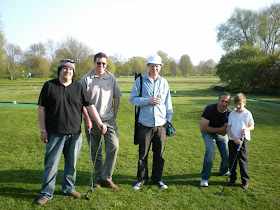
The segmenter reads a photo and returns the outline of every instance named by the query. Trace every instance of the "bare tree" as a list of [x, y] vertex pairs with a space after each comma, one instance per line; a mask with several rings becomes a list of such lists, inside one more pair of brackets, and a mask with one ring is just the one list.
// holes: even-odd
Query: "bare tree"
[[6, 46], [6, 57], [5, 62], [6, 60], [7, 71], [8, 71], [10, 75], [10, 79], [13, 81], [16, 78], [17, 74], [21, 73], [20, 70], [20, 63], [22, 54], [22, 50], [21, 49], [18, 45], [9, 43]]
[[59, 44], [57, 49], [56, 52], [56, 59], [58, 60], [66, 58], [75, 60], [76, 69], [77, 69], [76, 73], [77, 79], [79, 79], [86, 73], [91, 70], [93, 63], [92, 57], [93, 51], [87, 46], [83, 43], [78, 41], [75, 38], [69, 37], [67, 39]]
[[55, 53], [57, 49], [57, 45], [53, 40], [49, 39], [48, 39], [46, 45], [47, 57], [51, 60], [49, 61], [53, 61], [55, 58]]
[[250, 10], [248, 10], [236, 8], [234, 11], [233, 15], [224, 23], [220, 24], [217, 28], [218, 33], [217, 36], [217, 42], [221, 42], [222, 44], [222, 48], [226, 51], [234, 50], [235, 49], [245, 45], [252, 46], [256, 43], [257, 37], [257, 13]]
[[236, 8], [234, 12], [230, 18], [224, 23], [220, 24], [217, 28], [217, 42], [221, 42], [222, 47], [225, 51], [229, 51], [237, 49], [243, 46], [254, 46], [258, 47], [264, 51], [267, 55], [275, 52], [277, 47], [279, 47], [280, 43], [280, 3], [274, 3], [270, 7], [263, 9], [258, 12]]
[[267, 56], [270, 53], [274, 53], [276, 48], [276, 46], [280, 45], [280, 3], [271, 5], [271, 7], [263, 9], [259, 14], [259, 28], [258, 32], [260, 39], [260, 45], [261, 47], [265, 52]]
[[178, 65], [174, 59], [172, 58], [168, 59], [170, 60], [170, 70], [171, 76], [177, 76], [181, 75], [181, 73], [178, 67]]
[[5, 49], [5, 45], [6, 39], [5, 41], [4, 33], [2, 31], [1, 20], [0, 22], [0, 79], [5, 73], [5, 65], [4, 61]]
[[47, 53], [46, 52], [46, 48], [44, 43], [40, 42], [36, 44], [31, 44], [27, 50], [25, 54], [27, 56], [38, 56], [45, 57]]

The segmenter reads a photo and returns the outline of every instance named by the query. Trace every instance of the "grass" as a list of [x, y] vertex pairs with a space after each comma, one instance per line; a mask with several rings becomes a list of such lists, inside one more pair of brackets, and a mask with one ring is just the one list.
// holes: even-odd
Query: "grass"
[[[61, 159], [54, 198], [43, 207], [38, 206], [34, 204], [38, 198], [41, 187], [45, 147], [40, 140], [36, 107], [0, 106], [0, 160], [1, 164], [0, 173], [0, 205], [2, 209], [38, 209], [42, 208], [51, 209], [142, 209], [279, 209], [280, 200], [279, 180], [280, 172], [279, 140], [280, 130], [280, 104], [261, 103], [257, 101], [248, 101], [247, 108], [252, 112], [256, 124], [255, 129], [251, 134], [253, 139], [249, 143], [250, 153], [249, 157], [251, 186], [249, 190], [242, 190], [240, 177], [235, 187], [226, 187], [223, 196], [215, 196], [215, 192], [220, 192], [225, 182], [225, 177], [218, 176], [218, 170], [220, 158], [217, 152], [208, 188], [199, 187], [200, 176], [205, 148], [198, 126], [202, 112], [206, 105], [217, 101], [218, 92], [211, 91], [208, 87], [219, 82], [216, 78], [175, 78], [168, 78], [171, 90], [173, 106], [175, 114], [172, 123], [178, 132], [175, 136], [168, 139], [164, 154], [165, 162], [163, 181], [170, 187], [166, 190], [161, 190], [156, 186], [150, 184], [146, 185], [139, 191], [135, 191], [131, 188], [136, 181], [137, 161], [137, 147], [133, 143], [133, 133], [134, 107], [128, 102], [129, 95], [133, 82], [133, 78], [122, 78], [118, 80], [123, 94], [117, 119], [120, 145], [117, 162], [113, 177], [114, 182], [119, 186], [119, 190], [111, 190], [107, 188], [95, 189], [94, 193], [89, 193], [90, 201], [81, 198], [77, 200], [61, 195], [61, 178], [63, 170], [63, 158]], [[0, 80], [0, 101], [15, 101], [27, 103], [36, 103], [38, 98], [43, 81], [35, 80], [28, 84], [24, 83], [3, 82]], [[84, 140], [78, 162], [76, 190], [84, 195], [89, 189], [90, 168], [89, 150], [84, 136]], [[149, 170], [151, 167], [152, 151], [150, 151]], [[34, 82], [36, 82], [36, 89], [34, 92]], [[273, 99], [280, 102], [279, 98]], [[266, 96], [257, 96], [261, 98]]]

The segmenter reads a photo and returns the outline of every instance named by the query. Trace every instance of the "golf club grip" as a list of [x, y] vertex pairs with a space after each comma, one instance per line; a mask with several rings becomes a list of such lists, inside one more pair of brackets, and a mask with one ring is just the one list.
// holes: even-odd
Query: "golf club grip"
[[[237, 147], [237, 151], [241, 151], [240, 150], [242, 146], [242, 144], [239, 144]], [[241, 141], [242, 141], [242, 140], [241, 139]]]
[[[241, 151], [240, 150], [242, 146], [242, 143], [240, 146], [240, 143], [237, 147], [237, 151]], [[243, 141], [242, 138], [239, 140]], [[245, 137], [244, 140], [247, 140]]]

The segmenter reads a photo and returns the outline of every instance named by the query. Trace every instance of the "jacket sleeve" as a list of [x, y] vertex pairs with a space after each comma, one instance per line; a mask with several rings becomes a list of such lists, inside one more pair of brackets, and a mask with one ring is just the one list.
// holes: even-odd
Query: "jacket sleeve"
[[[138, 96], [140, 95], [140, 78], [137, 78], [133, 85], [131, 92], [129, 101], [131, 101], [129, 102], [135, 106], [140, 107], [141, 107], [149, 105], [149, 98], [145, 98], [145, 96], [143, 96], [143, 94], [144, 82], [142, 81], [143, 82], [142, 87], [142, 97]], [[144, 78], [143, 79], [144, 81]]]

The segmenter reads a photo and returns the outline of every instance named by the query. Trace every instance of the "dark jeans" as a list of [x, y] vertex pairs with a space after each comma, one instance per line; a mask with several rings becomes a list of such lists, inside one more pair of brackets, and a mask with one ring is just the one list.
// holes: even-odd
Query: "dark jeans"
[[237, 180], [237, 172], [236, 174], [237, 160], [239, 163], [240, 171], [242, 184], [247, 185], [245, 184], [249, 184], [249, 154], [248, 143], [245, 139], [243, 142], [243, 143], [236, 160], [233, 166], [233, 162], [237, 152], [237, 146], [233, 140], [230, 140], [229, 143], [229, 165], [230, 169], [232, 168], [230, 179], [232, 182]]
[[166, 129], [168, 125], [167, 122], [165, 125], [156, 127], [146, 127], [139, 123], [139, 153], [138, 168], [137, 177], [138, 181], [148, 181], [148, 155], [151, 144], [152, 142], [153, 159], [152, 172], [151, 179], [154, 184], [158, 183], [162, 178], [163, 169], [164, 165], [164, 161], [163, 157], [162, 157], [166, 142]]

